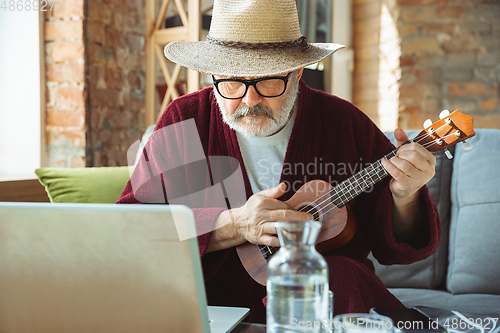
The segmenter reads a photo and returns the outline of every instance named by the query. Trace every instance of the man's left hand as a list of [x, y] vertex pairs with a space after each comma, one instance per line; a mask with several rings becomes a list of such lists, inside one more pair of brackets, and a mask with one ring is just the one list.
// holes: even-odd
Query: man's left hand
[[401, 145], [409, 140], [408, 136], [403, 130], [398, 128], [393, 132], [397, 141], [397, 145], [400, 146], [396, 156], [388, 160], [384, 158], [382, 161], [382, 165], [393, 178], [390, 183], [390, 189], [393, 195], [395, 202], [400, 201], [412, 201], [417, 195], [420, 188], [424, 185], [434, 176], [436, 160], [434, 156], [420, 144], [416, 143], [410, 143], [402, 146]]

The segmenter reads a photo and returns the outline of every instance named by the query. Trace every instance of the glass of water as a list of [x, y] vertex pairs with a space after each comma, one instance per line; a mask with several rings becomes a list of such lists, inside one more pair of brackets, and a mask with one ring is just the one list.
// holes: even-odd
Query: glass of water
[[325, 259], [315, 250], [315, 243], [321, 228], [321, 223], [316, 221], [281, 221], [276, 223], [276, 229], [280, 240], [281, 248], [271, 258], [268, 265], [267, 294], [267, 333], [305, 332], [314, 333], [325, 333], [330, 321], [329, 306], [330, 298], [328, 276], [328, 269]]
[[332, 323], [333, 332], [336, 333], [394, 333], [394, 325], [392, 320], [388, 317], [376, 314], [367, 314], [363, 313], [361, 314], [344, 314], [335, 316]]

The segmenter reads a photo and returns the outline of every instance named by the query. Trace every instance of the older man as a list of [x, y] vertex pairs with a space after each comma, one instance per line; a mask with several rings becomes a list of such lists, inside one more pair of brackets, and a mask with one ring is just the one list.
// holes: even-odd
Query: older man
[[[214, 86], [180, 98], [171, 103], [160, 119], [146, 149], [148, 156], [137, 167], [132, 177], [141, 178], [158, 160], [169, 158], [162, 152], [170, 143], [158, 130], [193, 118], [206, 156], [228, 156], [237, 159], [242, 168], [247, 201], [239, 207], [193, 207], [198, 228], [210, 231], [198, 237], [209, 304], [217, 305], [246, 306], [251, 308], [251, 321], [261, 322], [265, 320], [266, 289], [248, 275], [234, 248], [245, 243], [279, 246], [274, 222], [285, 220], [305, 220], [313, 218], [309, 213], [299, 211], [285, 203], [301, 185], [315, 179], [321, 179], [336, 185], [366, 165], [376, 161], [394, 149], [382, 132], [355, 106], [344, 100], [307, 87], [301, 79], [303, 67], [321, 60], [342, 47], [337, 44], [308, 44], [300, 32], [294, 0], [215, 0], [208, 41], [194, 43], [174, 42], [166, 46], [165, 54], [169, 59], [192, 69], [213, 75]], [[401, 303], [388, 291], [374, 273], [372, 263], [366, 258], [370, 251], [383, 264], [406, 264], [429, 257], [437, 246], [440, 232], [439, 219], [425, 184], [434, 174], [435, 158], [425, 149], [414, 142], [401, 146], [394, 158], [382, 160], [382, 165], [393, 178], [381, 182], [355, 199], [351, 205], [358, 227], [350, 242], [325, 254], [329, 268], [330, 288], [335, 294], [335, 313], [366, 312], [372, 307], [402, 307]], [[175, 182], [162, 174], [166, 190], [144, 185], [139, 196], [129, 181], [118, 203], [141, 203], [137, 198], [161, 195]], [[409, 138], [398, 128], [395, 133], [399, 145]], [[314, 170], [304, 169], [308, 165], [315, 165]]]

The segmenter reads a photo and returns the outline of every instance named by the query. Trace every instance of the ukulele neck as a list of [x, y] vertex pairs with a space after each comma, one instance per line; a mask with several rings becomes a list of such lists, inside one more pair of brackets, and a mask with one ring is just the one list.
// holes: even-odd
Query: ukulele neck
[[339, 208], [345, 205], [363, 192], [368, 191], [378, 182], [388, 176], [388, 173], [382, 165], [382, 159], [385, 158], [390, 159], [396, 155], [399, 147], [362, 170], [342, 182], [333, 188], [330, 192], [331, 201]]

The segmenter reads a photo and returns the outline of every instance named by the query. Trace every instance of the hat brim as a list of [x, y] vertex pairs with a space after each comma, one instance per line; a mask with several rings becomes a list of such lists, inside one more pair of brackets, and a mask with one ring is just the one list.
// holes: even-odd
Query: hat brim
[[290, 72], [318, 62], [342, 48], [344, 48], [344, 45], [331, 43], [310, 43], [308, 48], [304, 49], [297, 47], [274, 49], [244, 49], [218, 45], [207, 41], [193, 42], [184, 42], [176, 41], [165, 45], [164, 52], [167, 59], [186, 67], [204, 73], [212, 75], [223, 76], [258, 77], [274, 75]]

